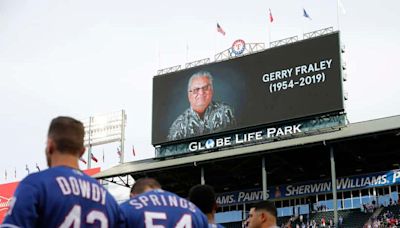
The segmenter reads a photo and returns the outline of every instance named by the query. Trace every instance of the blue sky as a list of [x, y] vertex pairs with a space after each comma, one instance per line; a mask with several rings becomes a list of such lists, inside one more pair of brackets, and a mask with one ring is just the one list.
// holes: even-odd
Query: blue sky
[[[344, 56], [347, 67], [348, 81], [343, 84], [349, 96], [346, 106], [350, 123], [400, 114], [400, 97], [398, 69], [400, 48], [400, 15], [396, 10], [400, 8], [400, 2], [395, 0], [380, 1], [342, 0], [346, 13], [338, 12], [336, 0], [277, 0], [265, 1], [253, 0], [236, 2], [228, 1], [137, 1], [75, 0], [65, 1], [43, 0], [1, 0], [0, 5], [0, 136], [2, 147], [0, 166], [0, 183], [5, 182], [4, 171], [8, 171], [8, 181], [19, 180], [27, 174], [25, 170], [26, 164], [33, 171], [37, 162], [41, 168], [46, 167], [44, 149], [48, 125], [53, 116], [68, 115], [81, 119], [97, 114], [125, 109], [128, 116], [126, 135], [126, 161], [154, 157], [154, 150], [151, 143], [152, 78], [159, 69], [209, 57], [213, 59], [214, 54], [230, 47], [233, 41], [240, 38], [248, 42], [267, 42], [270, 35], [272, 41], [294, 36], [302, 37], [302, 33], [333, 26], [335, 30], [340, 29], [342, 42], [347, 47]], [[94, 155], [101, 158], [103, 150], [107, 161], [96, 164], [104, 169], [117, 165], [116, 143], [108, 146], [94, 148]], [[226, 37], [216, 32], [216, 22], [224, 28]], [[268, 8], [273, 14], [274, 22], [269, 24]], [[304, 7], [313, 20], [302, 17]], [[135, 145], [136, 157], [131, 154], [131, 145]], [[16, 167], [17, 179], [12, 175]]]

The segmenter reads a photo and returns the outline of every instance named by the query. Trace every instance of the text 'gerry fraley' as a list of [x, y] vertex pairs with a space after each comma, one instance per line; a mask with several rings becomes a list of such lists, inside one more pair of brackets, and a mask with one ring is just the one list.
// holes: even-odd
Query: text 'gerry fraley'
[[283, 79], [292, 77], [292, 75], [296, 75], [294, 76], [301, 75], [316, 72], [331, 68], [332, 59], [327, 59], [329, 60], [321, 60], [321, 61], [309, 64], [300, 65], [295, 67], [280, 70], [268, 73], [263, 75], [261, 80], [265, 83]]

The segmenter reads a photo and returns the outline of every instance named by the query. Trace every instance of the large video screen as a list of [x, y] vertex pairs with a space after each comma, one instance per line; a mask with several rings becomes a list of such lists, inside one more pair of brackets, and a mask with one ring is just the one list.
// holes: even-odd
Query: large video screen
[[217, 62], [154, 77], [153, 84], [152, 145], [158, 145], [179, 140], [186, 140], [201, 136], [242, 129], [308, 117], [343, 111], [343, 100], [340, 53], [339, 33], [333, 33], [328, 35], [312, 38], [278, 47], [266, 49], [265, 51], [221, 62]]

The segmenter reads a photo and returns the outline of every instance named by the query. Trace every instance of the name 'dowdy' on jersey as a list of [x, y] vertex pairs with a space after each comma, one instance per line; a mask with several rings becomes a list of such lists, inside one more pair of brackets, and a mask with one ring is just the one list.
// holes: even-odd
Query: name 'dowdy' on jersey
[[99, 202], [103, 205], [105, 205], [106, 199], [106, 191], [97, 184], [95, 183], [91, 183], [87, 181], [77, 178], [71, 176], [68, 179], [62, 176], [60, 176], [56, 178], [57, 183], [63, 194], [64, 195], [70, 195], [72, 194], [76, 196], [80, 196], [87, 199], [97, 202]]

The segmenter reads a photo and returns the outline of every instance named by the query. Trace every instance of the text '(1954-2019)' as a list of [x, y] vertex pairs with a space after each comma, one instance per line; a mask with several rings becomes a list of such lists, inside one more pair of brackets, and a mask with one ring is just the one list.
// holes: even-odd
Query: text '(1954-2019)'
[[331, 68], [332, 64], [332, 59], [326, 59], [314, 63], [306, 64], [301, 65], [264, 74], [262, 77], [262, 81], [269, 84], [268, 88], [270, 93], [274, 93], [291, 89], [299, 87], [303, 87], [323, 83], [326, 81], [326, 70]]

